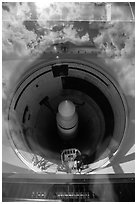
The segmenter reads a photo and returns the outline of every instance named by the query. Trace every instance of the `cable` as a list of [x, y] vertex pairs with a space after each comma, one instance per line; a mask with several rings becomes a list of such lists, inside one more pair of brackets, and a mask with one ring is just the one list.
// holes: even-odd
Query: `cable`
[[135, 20], [135, 18], [133, 10], [131, 5], [130, 2], [128, 2], [132, 15], [133, 20]]

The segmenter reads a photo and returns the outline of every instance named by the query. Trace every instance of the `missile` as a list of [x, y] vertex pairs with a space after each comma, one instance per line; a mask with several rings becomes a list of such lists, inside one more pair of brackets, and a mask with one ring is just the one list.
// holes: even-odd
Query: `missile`
[[78, 127], [78, 116], [76, 112], [76, 109], [74, 103], [69, 100], [64, 100], [66, 101], [62, 101], [59, 105], [58, 108], [58, 112], [56, 116], [57, 126], [59, 132], [61, 136], [63, 136], [64, 139], [68, 139], [73, 137], [75, 134]]

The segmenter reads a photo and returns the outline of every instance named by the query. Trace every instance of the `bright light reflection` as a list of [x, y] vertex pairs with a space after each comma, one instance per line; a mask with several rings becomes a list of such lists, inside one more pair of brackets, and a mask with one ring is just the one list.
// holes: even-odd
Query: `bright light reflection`
[[44, 9], [49, 7], [51, 3], [48, 1], [41, 1], [43, 2], [39, 1], [37, 2], [35, 2], [35, 4], [37, 8], [38, 11], [40, 12]]

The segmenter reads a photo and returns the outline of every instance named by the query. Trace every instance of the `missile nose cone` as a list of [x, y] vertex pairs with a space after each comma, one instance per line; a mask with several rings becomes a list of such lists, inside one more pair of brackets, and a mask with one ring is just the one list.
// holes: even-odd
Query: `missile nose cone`
[[64, 101], [59, 104], [58, 111], [62, 117], [67, 118], [72, 117], [74, 115], [75, 111], [75, 106], [71, 101], [67, 100]]
[[56, 117], [57, 125], [58, 129], [61, 134], [65, 136], [66, 135], [73, 136], [77, 129], [78, 123], [78, 116], [75, 109], [75, 105], [73, 104], [74, 103], [68, 100], [64, 100], [66, 101], [62, 101], [59, 105], [58, 108], [58, 112]]

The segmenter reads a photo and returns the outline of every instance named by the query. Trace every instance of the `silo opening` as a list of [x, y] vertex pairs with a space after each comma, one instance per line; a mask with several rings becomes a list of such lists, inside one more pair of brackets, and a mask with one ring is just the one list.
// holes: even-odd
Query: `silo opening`
[[[123, 138], [126, 125], [126, 108], [123, 97], [112, 80], [108, 76], [101, 72], [85, 65], [81, 68], [82, 65], [78, 63], [70, 64], [65, 62], [65, 66], [62, 61], [62, 65], [58, 66], [56, 70], [55, 69], [56, 64], [38, 69], [25, 77], [17, 88], [14, 94], [9, 111], [9, 121], [12, 120], [12, 113], [15, 112], [17, 116], [21, 129], [20, 131], [21, 135], [17, 137], [12, 133], [10, 134], [10, 138], [18, 150], [19, 155], [28, 154], [24, 157], [31, 164], [35, 157], [42, 157], [48, 162], [56, 164], [58, 168], [61, 163], [61, 153], [67, 149], [77, 149], [84, 156], [83, 165], [86, 165], [87, 169], [92, 168], [92, 164], [98, 163], [97, 167], [102, 165], [102, 160], [110, 159], [117, 151]], [[66, 133], [62, 135], [59, 130], [56, 117], [57, 117], [59, 104], [64, 101], [69, 101], [73, 103], [78, 117], [77, 130], [70, 136], [66, 135]], [[61, 66], [66, 67], [67, 64], [67, 71]]]

